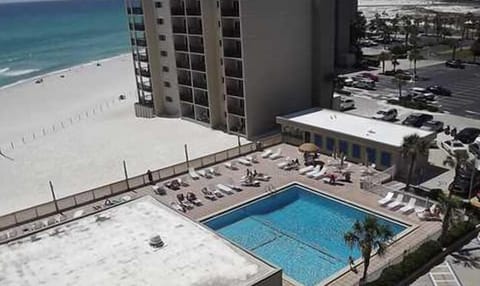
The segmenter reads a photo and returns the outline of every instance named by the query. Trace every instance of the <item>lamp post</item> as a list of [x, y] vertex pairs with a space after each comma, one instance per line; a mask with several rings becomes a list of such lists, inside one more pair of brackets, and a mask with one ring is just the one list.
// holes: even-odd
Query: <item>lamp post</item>
[[59, 210], [58, 205], [55, 194], [52, 181], [49, 181], [49, 184], [52, 196], [56, 211], [56, 213], [60, 213]]
[[187, 144], [184, 144], [184, 148], [185, 156], [186, 160], [187, 168], [189, 168], [189, 162], [188, 151]]

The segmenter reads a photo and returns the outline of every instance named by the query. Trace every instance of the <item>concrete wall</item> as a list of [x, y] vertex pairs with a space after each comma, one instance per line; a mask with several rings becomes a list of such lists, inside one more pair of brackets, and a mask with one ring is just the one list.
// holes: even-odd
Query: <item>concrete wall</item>
[[[170, 1], [162, 1], [162, 8], [153, 8], [155, 11], [153, 19], [149, 19], [149, 26], [153, 25], [155, 29], [150, 36], [156, 43], [152, 45], [148, 42], [150, 60], [150, 64], [152, 68], [152, 85], [155, 80], [154, 91], [158, 91], [155, 94], [155, 102], [161, 102], [162, 109], [156, 108], [157, 116], [180, 116], [180, 107], [175, 58], [174, 43], [172, 33], [170, 10]], [[165, 41], [159, 41], [159, 35], [165, 35]], [[160, 51], [167, 51], [167, 57], [160, 55]], [[164, 24], [158, 24], [156, 20], [162, 18]], [[165, 87], [164, 82], [170, 82], [170, 87]], [[163, 66], [168, 67], [168, 72], [163, 71]], [[173, 100], [170, 102], [165, 99], [169, 97]], [[155, 2], [150, 0], [143, 0], [149, 2]]]
[[292, 0], [278, 0], [274, 1], [256, 0], [244, 0], [240, 3], [242, 46], [243, 56], [246, 105], [247, 129], [247, 136], [251, 138], [267, 132], [276, 126], [275, 119], [276, 115], [286, 114], [311, 107], [311, 25], [310, 0], [296, 0], [292, 6]]
[[312, 0], [311, 7], [311, 11], [313, 19], [312, 26], [312, 47], [313, 51], [312, 58], [312, 73], [313, 77], [312, 82], [312, 100], [313, 106], [327, 108], [331, 108], [332, 102], [334, 71], [335, 49], [335, 0]]

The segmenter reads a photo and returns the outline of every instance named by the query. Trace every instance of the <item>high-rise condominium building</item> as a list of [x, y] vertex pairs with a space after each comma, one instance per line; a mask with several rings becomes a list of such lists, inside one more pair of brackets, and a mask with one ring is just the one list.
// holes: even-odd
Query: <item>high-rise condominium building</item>
[[126, 0], [138, 93], [138, 102], [135, 107], [137, 116], [149, 117], [158, 116], [177, 116], [232, 133], [253, 138], [275, 128], [275, 117], [315, 106], [330, 107], [332, 99], [332, 86], [335, 63], [348, 61], [349, 43], [349, 25], [357, 9], [356, 0]]

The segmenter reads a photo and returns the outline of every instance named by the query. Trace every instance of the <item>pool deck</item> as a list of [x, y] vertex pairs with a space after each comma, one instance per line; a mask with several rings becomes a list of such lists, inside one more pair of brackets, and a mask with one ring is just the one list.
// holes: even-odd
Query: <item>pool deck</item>
[[[315, 190], [320, 190], [327, 194], [345, 201], [350, 201], [368, 210], [382, 214], [407, 223], [414, 226], [407, 233], [389, 247], [385, 256], [381, 258], [375, 255], [370, 261], [369, 274], [376, 272], [385, 265], [390, 263], [418, 244], [437, 234], [441, 228], [441, 222], [431, 222], [420, 221], [414, 213], [404, 215], [398, 212], [388, 210], [379, 206], [377, 202], [380, 195], [360, 189], [360, 178], [362, 174], [362, 166], [351, 164], [350, 171], [352, 172], [351, 183], [341, 181], [336, 185], [331, 185], [320, 180], [316, 180], [299, 175], [298, 171], [286, 171], [277, 167], [278, 163], [284, 161], [284, 157], [298, 158], [301, 163], [303, 161], [302, 154], [298, 152], [296, 147], [286, 144], [280, 144], [270, 149], [275, 150], [282, 148], [282, 157], [275, 160], [261, 158], [260, 152], [256, 152], [258, 162], [249, 167], [244, 166], [237, 163], [238, 170], [227, 169], [223, 164], [219, 164], [219, 175], [209, 179], [203, 177], [197, 180], [193, 180], [187, 175], [179, 176], [183, 178], [188, 177], [188, 186], [176, 191], [168, 189], [166, 195], [156, 195], [151, 186], [144, 187], [116, 197], [123, 197], [127, 195], [133, 198], [149, 195], [167, 205], [177, 200], [176, 195], [180, 193], [194, 192], [204, 205], [196, 207], [183, 214], [192, 219], [198, 221], [254, 199], [269, 194], [269, 187], [273, 186], [276, 189], [297, 182]], [[251, 170], [255, 169], [260, 173], [267, 174], [273, 178], [268, 182], [262, 182], [260, 187], [244, 187], [243, 191], [228, 195], [214, 201], [206, 200], [200, 190], [204, 187], [221, 183], [227, 184], [231, 180], [238, 185], [241, 177], [245, 175], [247, 167]], [[356, 273], [344, 270], [342, 274], [336, 273], [337, 278], [322, 282], [326, 285], [357, 285], [363, 271], [363, 265], [360, 258]], [[100, 203], [83, 206], [81, 209], [87, 214], [95, 211], [92, 207]], [[325, 162], [331, 161], [330, 157], [322, 155], [320, 159]], [[65, 213], [65, 217], [71, 217], [78, 209]], [[285, 279], [283, 285], [297, 285]], [[21, 232], [22, 226], [16, 229]]]

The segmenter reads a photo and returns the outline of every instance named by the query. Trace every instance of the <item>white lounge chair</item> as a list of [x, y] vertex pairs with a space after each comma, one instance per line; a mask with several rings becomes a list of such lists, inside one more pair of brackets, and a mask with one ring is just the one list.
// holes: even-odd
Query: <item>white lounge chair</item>
[[153, 189], [155, 194], [160, 195], [165, 195], [166, 193], [166, 191], [164, 187], [160, 184], [155, 184], [157, 185], [153, 185], [152, 188]]
[[176, 202], [171, 202], [170, 205], [172, 208], [176, 210], [181, 212], [185, 212], [185, 208]]
[[216, 167], [210, 167], [208, 170], [208, 171], [212, 176], [216, 176], [220, 175], [219, 171], [217, 170], [219, 169], [217, 165]]
[[401, 208], [399, 211], [405, 214], [409, 212], [414, 210], [416, 202], [416, 198], [410, 198], [410, 201], [409, 199], [408, 204]]
[[223, 184], [218, 184], [217, 183], [216, 188], [219, 190], [227, 194], [229, 194], [229, 195], [234, 193], [232, 188], [230, 188], [230, 187]]
[[194, 168], [189, 168], [189, 174], [192, 179], [196, 180], [200, 178], [196, 171], [195, 172]]
[[385, 205], [389, 203], [393, 200], [394, 193], [392, 192], [388, 192], [386, 196], [383, 198], [379, 200], [378, 199], [378, 204], [383, 205]]
[[285, 161], [278, 163], [277, 166], [278, 168], [282, 169], [287, 166], [290, 162], [290, 158], [288, 156], [287, 158], [286, 156]]
[[201, 192], [203, 193], [205, 198], [212, 201], [216, 200], [216, 196], [209, 190], [205, 187], [206, 188], [202, 188]]
[[251, 154], [253, 155], [246, 156], [246, 159], [252, 163], [257, 163], [258, 161], [257, 162], [257, 158], [256, 154]]
[[431, 205], [430, 208], [421, 207], [415, 208], [415, 210], [417, 213], [421, 213], [427, 211], [425, 210], [429, 209], [430, 213], [434, 213], [435, 209], [437, 208], [437, 204], [435, 203]]
[[203, 177], [208, 178], [212, 178], [212, 174], [211, 176], [210, 172], [208, 172], [205, 170], [200, 170], [196, 172], [198, 173], [197, 174]]
[[251, 166], [251, 162], [246, 159], [242, 158], [238, 158], [240, 159], [237, 159], [237, 163], [238, 162], [243, 165], [247, 166]]
[[398, 194], [395, 200], [387, 205], [387, 208], [390, 209], [394, 209], [396, 208], [404, 205], [403, 201], [404, 195], [402, 194]]
[[269, 158], [273, 160], [280, 158], [282, 155], [282, 149], [280, 148], [278, 148], [276, 152], [270, 155]]
[[322, 178], [326, 175], [327, 169], [327, 168], [325, 165], [320, 171], [311, 176], [312, 178], [316, 180]]
[[308, 166], [307, 166], [303, 168], [302, 168], [299, 170], [299, 174], [304, 175], [302, 174], [307, 174], [305, 173], [312, 171], [315, 167], [312, 165]]
[[230, 162], [223, 163], [225, 164], [223, 165], [229, 169], [233, 170], [237, 170], [236, 163], [235, 161], [232, 161]]
[[321, 166], [320, 165], [316, 165], [318, 166], [315, 166], [313, 170], [309, 172], [306, 173], [306, 176], [309, 177], [313, 176], [315, 174], [321, 170]]
[[268, 149], [264, 151], [261, 155], [262, 158], [267, 158], [274, 152], [270, 149]]

